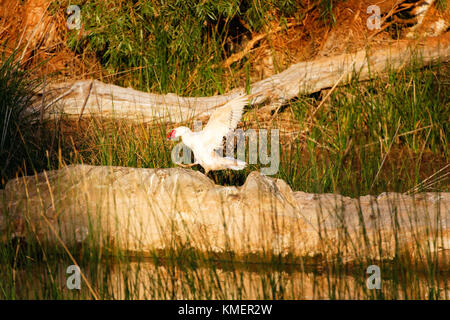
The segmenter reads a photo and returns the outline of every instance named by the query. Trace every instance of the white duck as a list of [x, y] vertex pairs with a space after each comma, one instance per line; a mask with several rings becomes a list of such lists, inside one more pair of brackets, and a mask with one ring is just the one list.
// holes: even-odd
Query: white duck
[[192, 132], [189, 128], [182, 126], [170, 131], [167, 137], [171, 140], [181, 137], [183, 143], [191, 149], [195, 156], [196, 162], [189, 165], [183, 165], [189, 167], [199, 163], [203, 167], [207, 176], [209, 171], [226, 169], [241, 170], [245, 168], [247, 164], [243, 161], [228, 157], [222, 157], [214, 151], [222, 146], [223, 138], [235, 130], [242, 116], [244, 106], [248, 103], [248, 96], [239, 96], [215, 111], [211, 116], [207, 124], [202, 131], [196, 132]]

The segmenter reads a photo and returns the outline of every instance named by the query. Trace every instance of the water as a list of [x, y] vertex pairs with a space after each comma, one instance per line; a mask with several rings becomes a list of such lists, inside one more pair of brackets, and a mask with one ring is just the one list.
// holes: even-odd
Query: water
[[91, 286], [92, 290], [81, 277], [81, 289], [68, 289], [67, 281], [74, 273], [66, 273], [69, 263], [47, 264], [41, 263], [29, 264], [24, 268], [17, 268], [12, 272], [12, 268], [0, 267], [2, 271], [0, 297], [9, 299], [13, 298], [30, 299], [92, 299], [94, 295], [101, 299], [418, 299], [435, 298], [446, 299], [450, 297], [447, 279], [448, 274], [443, 274], [437, 279], [430, 279], [424, 275], [417, 277], [399, 276], [385, 278], [381, 273], [381, 289], [367, 289], [366, 280], [370, 275], [358, 272], [348, 273], [340, 273], [305, 271], [298, 266], [290, 266], [283, 269], [255, 264], [244, 266], [224, 264], [195, 267], [182, 265], [156, 264], [151, 261], [133, 261], [128, 263], [98, 264], [92, 263], [88, 266], [81, 266], [81, 270]]

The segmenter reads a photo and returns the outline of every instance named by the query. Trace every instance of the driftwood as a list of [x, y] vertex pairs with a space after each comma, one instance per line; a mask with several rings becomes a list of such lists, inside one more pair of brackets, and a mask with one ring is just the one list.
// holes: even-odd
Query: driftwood
[[440, 271], [448, 270], [450, 242], [450, 193], [420, 193], [413, 195], [386, 193], [376, 196], [363, 196], [355, 199], [334, 194], [313, 194], [292, 191], [285, 181], [268, 177], [258, 172], [251, 172], [242, 186], [219, 186], [198, 171], [175, 168], [157, 169], [75, 165], [9, 181], [4, 190], [0, 190], [0, 203], [8, 214], [0, 216], [0, 242], [6, 240], [6, 233], [32, 244], [36, 238], [51, 245], [73, 246], [86, 240], [101, 244], [107, 241], [119, 249], [128, 250], [147, 255], [159, 249], [190, 248], [211, 253], [216, 257], [231, 251], [235, 260], [251, 255], [261, 256], [275, 254], [297, 257], [321, 257], [328, 262], [339, 257], [340, 261], [361, 261], [361, 258], [392, 259], [402, 252], [409, 253], [416, 263], [425, 262], [430, 257], [438, 257]]
[[[366, 80], [386, 73], [388, 68], [392, 70], [399, 70], [412, 61], [425, 65], [439, 61], [444, 62], [450, 60], [450, 32], [440, 37], [421, 41], [408, 41], [400, 42], [374, 50], [370, 48], [353, 53], [323, 58], [312, 61], [297, 63], [280, 73], [252, 84], [250, 93], [253, 97], [250, 105], [258, 105], [268, 100], [275, 101], [278, 105], [296, 97], [300, 94], [310, 94], [331, 87], [348, 83], [356, 75], [361, 80]], [[211, 111], [237, 96], [245, 93], [245, 88], [238, 88], [226, 94], [208, 97], [181, 97], [174, 94], [161, 95], [143, 92], [132, 89], [104, 83], [96, 80], [82, 80], [71, 84], [67, 83], [57, 84], [52, 87], [60, 94], [47, 104], [47, 115], [61, 112], [71, 118], [79, 119], [83, 115], [124, 118], [135, 121], [150, 121], [179, 122], [210, 115]]]

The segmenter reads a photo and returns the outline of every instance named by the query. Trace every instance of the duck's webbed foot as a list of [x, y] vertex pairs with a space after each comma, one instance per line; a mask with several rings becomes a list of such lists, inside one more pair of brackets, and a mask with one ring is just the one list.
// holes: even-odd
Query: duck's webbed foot
[[193, 166], [198, 164], [199, 163], [185, 164], [175, 162], [175, 164], [184, 168], [188, 168], [193, 167]]

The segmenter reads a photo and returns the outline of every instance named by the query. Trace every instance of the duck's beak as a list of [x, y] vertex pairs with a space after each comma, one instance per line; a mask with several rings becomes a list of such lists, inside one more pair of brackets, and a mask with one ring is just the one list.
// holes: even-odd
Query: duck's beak
[[168, 135], [168, 140], [174, 140], [175, 138], [175, 130], [171, 130]]

